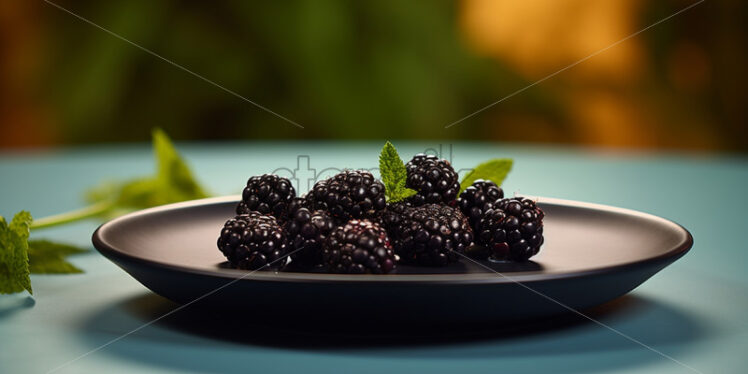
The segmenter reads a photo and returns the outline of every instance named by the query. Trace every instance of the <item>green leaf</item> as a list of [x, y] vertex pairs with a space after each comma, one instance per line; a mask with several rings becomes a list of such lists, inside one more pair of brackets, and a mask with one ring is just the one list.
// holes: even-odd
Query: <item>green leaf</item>
[[55, 242], [43, 239], [28, 240], [29, 246], [29, 256], [44, 256], [55, 255], [66, 256], [78, 254], [88, 253], [89, 250], [72, 245], [63, 243]]
[[25, 211], [21, 211], [15, 215], [9, 226], [6, 222], [4, 218], [0, 216], [0, 294], [6, 294], [20, 292], [25, 290], [33, 294], [30, 279], [28, 249], [28, 241], [30, 226], [33, 219], [29, 213]]
[[187, 164], [179, 154], [168, 137], [162, 130], [157, 128], [153, 132], [153, 145], [158, 167], [157, 179], [160, 186], [167, 195], [162, 198], [170, 203], [207, 197], [209, 196], [196, 180]]
[[404, 163], [403, 162], [394, 146], [387, 140], [381, 151], [379, 158], [379, 163], [380, 173], [382, 181], [385, 186], [385, 193], [388, 200], [392, 198], [394, 194], [405, 186], [407, 175]]
[[92, 202], [101, 202], [111, 199], [114, 203], [110, 212], [115, 211], [119, 213], [124, 210], [140, 209], [177, 202], [208, 197], [206, 191], [195, 179], [188, 165], [179, 154], [166, 134], [161, 129], [153, 129], [153, 149], [157, 167], [156, 175], [122, 182], [107, 182], [87, 192], [87, 201]]
[[39, 257], [30, 257], [30, 271], [34, 274], [69, 274], [84, 273], [81, 269], [68, 262], [64, 258], [55, 256], [51, 258]]
[[475, 181], [479, 179], [489, 180], [493, 182], [498, 186], [501, 186], [506, 177], [511, 170], [513, 163], [513, 159], [493, 159], [480, 164], [467, 174], [466, 174], [461, 183], [460, 189], [460, 193], [468, 187]]
[[79, 254], [88, 252], [88, 250], [71, 245], [53, 242], [46, 240], [29, 240], [29, 260], [30, 272], [36, 274], [57, 274], [82, 273], [83, 271], [67, 261], [66, 262], [65, 256]]
[[417, 192], [418, 191], [408, 188], [404, 188], [400, 190], [400, 192], [392, 202], [395, 202], [404, 200], [416, 194]]
[[415, 194], [415, 190], [406, 187], [407, 172], [403, 162], [394, 146], [388, 140], [383, 147], [379, 157], [379, 165], [381, 178], [385, 187], [385, 196], [388, 202], [395, 202], [403, 200]]

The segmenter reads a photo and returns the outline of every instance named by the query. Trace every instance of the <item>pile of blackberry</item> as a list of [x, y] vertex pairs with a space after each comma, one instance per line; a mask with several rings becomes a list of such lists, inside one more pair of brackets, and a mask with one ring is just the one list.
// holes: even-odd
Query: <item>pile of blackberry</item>
[[416, 266], [446, 266], [466, 255], [482, 260], [524, 261], [537, 254], [543, 242], [543, 212], [532, 200], [521, 198], [505, 198], [502, 189], [491, 181], [478, 180], [458, 195], [460, 187], [457, 174], [448, 161], [430, 155], [418, 154], [406, 164], [406, 186], [416, 190], [416, 194], [402, 201], [388, 204], [385, 198], [385, 185], [366, 170], [345, 170], [328, 179], [317, 182], [306, 195], [298, 197], [289, 179], [269, 174], [250, 177], [235, 211], [238, 215], [224, 223], [217, 245], [232, 267], [243, 269], [277, 268], [281, 270], [360, 274], [385, 274], [394, 271], [398, 263]]

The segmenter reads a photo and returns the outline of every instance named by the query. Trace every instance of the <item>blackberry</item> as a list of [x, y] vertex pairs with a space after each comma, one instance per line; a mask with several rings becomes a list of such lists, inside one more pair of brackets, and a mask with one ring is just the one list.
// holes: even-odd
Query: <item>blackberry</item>
[[417, 191], [416, 195], [412, 196], [409, 200], [413, 205], [417, 206], [429, 203], [440, 203], [453, 204], [459, 191], [460, 185], [458, 181], [458, 175], [447, 160], [440, 159], [434, 155], [416, 154], [406, 165], [407, 177], [406, 182], [406, 186]]
[[274, 216], [280, 222], [287, 220], [287, 208], [289, 203], [295, 196], [295, 190], [288, 179], [271, 174], [264, 174], [264, 175], [250, 177], [242, 194], [242, 201], [236, 206], [236, 214], [247, 214], [253, 211], [268, 215]]
[[411, 203], [406, 200], [394, 203], [389, 203], [385, 209], [377, 213], [376, 221], [379, 225], [387, 230], [389, 236], [389, 230], [393, 227], [398, 224], [402, 221], [402, 216], [406, 209], [413, 207]]
[[[263, 215], [254, 211], [247, 214], [238, 215], [225, 223], [217, 242], [218, 247], [234, 268], [254, 270], [258, 269], [283, 257], [286, 253], [285, 235], [274, 217]], [[286, 261], [281, 260], [274, 264], [279, 266]]]
[[295, 197], [289, 201], [287, 206], [286, 213], [288, 219], [291, 219], [295, 213], [297, 211], [302, 208], [306, 208], [309, 209], [307, 200], [303, 197]]
[[537, 254], [544, 241], [543, 234], [543, 223], [544, 213], [532, 200], [519, 197], [497, 200], [492, 209], [486, 211], [478, 224], [477, 231], [478, 243], [488, 248], [491, 258], [499, 260], [524, 261]]
[[384, 186], [380, 181], [376, 180], [370, 172], [362, 170], [355, 171], [351, 170], [344, 171], [328, 179], [316, 183], [306, 197], [309, 208], [313, 210], [323, 210], [329, 212], [339, 225], [345, 224], [349, 219], [359, 219], [374, 218], [377, 211], [383, 210], [386, 206], [384, 191]]
[[460, 209], [465, 216], [468, 217], [471, 227], [475, 230], [476, 226], [484, 212], [490, 209], [495, 201], [504, 197], [503, 190], [491, 181], [479, 179], [475, 181], [460, 194], [457, 202]]
[[381, 220], [386, 228], [396, 253], [400, 256], [400, 261], [404, 263], [432, 266], [444, 266], [459, 259], [458, 253], [464, 252], [473, 242], [473, 231], [468, 222], [467, 218], [457, 209], [445, 205], [433, 204], [428, 204], [416, 207], [411, 207], [406, 204], [392, 204], [382, 216]]
[[379, 274], [388, 273], [394, 269], [396, 258], [387, 236], [386, 231], [377, 224], [367, 220], [359, 220], [355, 219], [350, 221], [344, 226], [338, 227], [331, 233], [323, 247], [323, 260], [329, 267], [329, 271], [335, 273], [368, 273]]
[[303, 268], [313, 267], [322, 264], [322, 246], [324, 242], [329, 235], [336, 227], [332, 218], [325, 211], [318, 211], [310, 212], [307, 208], [301, 207], [291, 214], [288, 221], [284, 227], [288, 240], [288, 250], [291, 254], [292, 263], [296, 266]]

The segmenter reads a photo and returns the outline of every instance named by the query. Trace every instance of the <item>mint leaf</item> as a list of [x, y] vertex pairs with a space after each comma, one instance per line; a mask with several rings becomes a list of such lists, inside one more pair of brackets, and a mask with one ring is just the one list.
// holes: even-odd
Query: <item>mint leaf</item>
[[379, 157], [379, 163], [380, 173], [382, 181], [385, 186], [385, 196], [388, 202], [395, 202], [403, 200], [415, 194], [415, 190], [406, 187], [407, 172], [403, 162], [393, 145], [388, 140], [383, 147]]
[[87, 192], [87, 201], [95, 203], [110, 200], [114, 202], [113, 206], [109, 213], [121, 213], [128, 210], [145, 208], [183, 201], [208, 197], [206, 191], [196, 180], [187, 164], [177, 151], [168, 136], [161, 129], [153, 129], [153, 149], [157, 166], [156, 175], [120, 182], [107, 182]]
[[0, 216], [0, 294], [6, 294], [20, 292], [25, 290], [33, 294], [30, 280], [28, 250], [28, 239], [30, 226], [33, 219], [29, 213], [25, 211], [21, 211], [15, 215], [9, 226], [6, 222], [4, 218]]
[[86, 253], [89, 251], [72, 245], [53, 242], [46, 240], [29, 240], [29, 260], [30, 272], [36, 274], [55, 274], [82, 273], [83, 271], [72, 264], [65, 260], [65, 256]]
[[187, 164], [179, 154], [169, 138], [161, 129], [156, 128], [153, 132], [153, 145], [158, 167], [157, 179], [161, 191], [167, 195], [161, 197], [169, 203], [208, 197], [208, 195], [196, 180]]
[[405, 187], [407, 176], [405, 165], [393, 145], [387, 140], [381, 151], [379, 158], [380, 173], [382, 181], [385, 186], [385, 195], [388, 200], [392, 199], [394, 194]]
[[43, 239], [34, 239], [28, 241], [29, 245], [29, 256], [40, 256], [57, 255], [64, 256], [87, 253], [89, 252], [89, 250], [72, 245], [52, 241]]
[[467, 174], [466, 174], [461, 183], [460, 189], [460, 193], [468, 187], [475, 181], [479, 179], [489, 180], [493, 182], [498, 186], [501, 186], [506, 177], [511, 170], [513, 163], [513, 159], [493, 159], [480, 164]]
[[394, 199], [390, 202], [395, 202], [404, 200], [418, 193], [416, 192], [418, 191], [408, 188], [404, 188], [400, 190], [400, 192], [395, 199]]

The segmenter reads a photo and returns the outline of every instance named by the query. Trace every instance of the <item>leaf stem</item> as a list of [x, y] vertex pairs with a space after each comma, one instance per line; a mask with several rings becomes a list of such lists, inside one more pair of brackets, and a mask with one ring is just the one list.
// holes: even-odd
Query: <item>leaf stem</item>
[[39, 219], [35, 219], [30, 226], [31, 229], [38, 229], [52, 227], [89, 218], [95, 217], [107, 211], [113, 207], [113, 203], [110, 201], [104, 201], [76, 210], [46, 217]]

